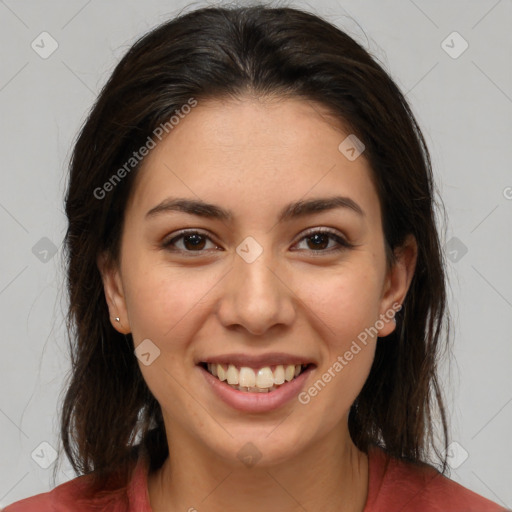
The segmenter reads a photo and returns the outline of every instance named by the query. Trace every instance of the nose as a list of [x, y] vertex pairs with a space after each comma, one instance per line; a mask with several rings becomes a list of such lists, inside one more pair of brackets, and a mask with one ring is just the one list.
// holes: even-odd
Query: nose
[[252, 334], [260, 336], [276, 325], [289, 326], [293, 323], [296, 314], [295, 297], [286, 276], [271, 268], [271, 259], [265, 251], [254, 261], [250, 263], [237, 255], [234, 258], [233, 267], [224, 280], [224, 284], [217, 311], [218, 318], [225, 327], [233, 328], [233, 326], [242, 327]]

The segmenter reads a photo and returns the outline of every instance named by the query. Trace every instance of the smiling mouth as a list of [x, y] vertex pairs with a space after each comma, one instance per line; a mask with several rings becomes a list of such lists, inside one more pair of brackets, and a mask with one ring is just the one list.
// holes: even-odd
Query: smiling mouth
[[314, 364], [280, 365], [267, 366], [259, 368], [254, 368], [243, 366], [240, 367], [233, 364], [222, 364], [202, 362], [198, 365], [222, 382], [236, 390], [251, 393], [269, 393], [294, 380], [306, 370], [311, 367], [315, 366]]

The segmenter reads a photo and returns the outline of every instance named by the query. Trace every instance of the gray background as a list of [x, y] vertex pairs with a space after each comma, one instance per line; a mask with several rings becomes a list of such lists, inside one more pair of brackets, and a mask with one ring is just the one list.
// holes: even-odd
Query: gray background
[[[452, 426], [451, 477], [472, 490], [512, 508], [512, 441], [512, 379], [510, 369], [512, 358], [512, 286], [511, 263], [512, 173], [511, 169], [512, 59], [512, 0], [436, 1], [406, 0], [386, 1], [328, 0], [315, 2], [313, 10], [348, 31], [382, 62], [406, 94], [425, 134], [432, 156], [440, 193], [450, 214], [443, 241], [449, 260], [450, 306], [454, 322], [454, 365], [443, 367], [443, 382]], [[53, 465], [52, 446], [58, 449], [57, 408], [69, 366], [64, 322], [65, 302], [61, 244], [65, 231], [63, 200], [68, 158], [77, 131], [116, 62], [140, 35], [186, 6], [204, 6], [205, 2], [92, 0], [54, 1], [0, 1], [0, 137], [2, 148], [0, 203], [1, 252], [0, 301], [2, 328], [0, 371], [0, 506], [50, 489]], [[45, 30], [59, 43], [55, 52], [44, 60], [31, 46], [32, 41], [40, 53], [52, 48]], [[66, 462], [60, 469], [57, 484], [75, 477]], [[464, 42], [450, 33], [457, 31], [470, 46], [460, 55]], [[289, 2], [289, 6], [308, 7], [305, 2]]]

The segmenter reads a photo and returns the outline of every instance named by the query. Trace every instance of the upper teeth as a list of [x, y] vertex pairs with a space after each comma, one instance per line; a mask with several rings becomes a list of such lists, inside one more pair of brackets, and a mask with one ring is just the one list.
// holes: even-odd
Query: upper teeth
[[269, 388], [275, 385], [281, 385], [286, 381], [290, 381], [299, 375], [302, 369], [302, 365], [277, 365], [273, 371], [269, 366], [258, 369], [242, 366], [239, 370], [234, 364], [225, 365], [208, 363], [207, 367], [209, 372], [216, 376], [220, 381], [225, 381], [229, 384], [247, 388], [256, 387], [264, 389]]

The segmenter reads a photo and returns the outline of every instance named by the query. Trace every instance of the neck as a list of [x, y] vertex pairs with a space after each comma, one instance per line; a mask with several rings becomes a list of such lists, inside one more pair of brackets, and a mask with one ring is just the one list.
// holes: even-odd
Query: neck
[[190, 511], [206, 509], [210, 512], [224, 512], [228, 510], [243, 510], [247, 512], [259, 512], [263, 510], [279, 510], [283, 512], [295, 512], [307, 510], [311, 512], [363, 512], [368, 490], [368, 460], [366, 455], [357, 449], [346, 432], [344, 436], [331, 434], [300, 453], [294, 453], [286, 461], [275, 464], [246, 466], [236, 459], [231, 461], [219, 458], [206, 447], [198, 446], [197, 441], [186, 437], [168, 435], [168, 443], [171, 448], [170, 455], [159, 469], [148, 476], [148, 489], [152, 510], [156, 512], [179, 510]]

